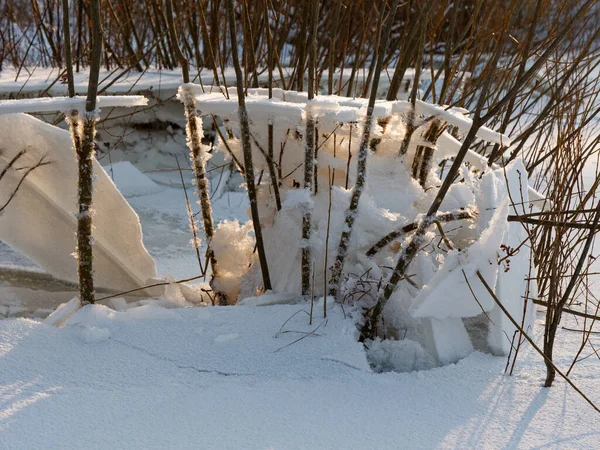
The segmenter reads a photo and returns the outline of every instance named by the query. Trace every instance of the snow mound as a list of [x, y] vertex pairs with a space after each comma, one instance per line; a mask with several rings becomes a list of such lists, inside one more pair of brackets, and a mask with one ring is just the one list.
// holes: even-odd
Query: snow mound
[[128, 161], [122, 161], [103, 168], [109, 175], [123, 196], [127, 198], [154, 194], [163, 191], [165, 188], [157, 184]]
[[399, 372], [409, 372], [430, 369], [437, 365], [434, 359], [425, 350], [419, 343], [408, 339], [398, 340], [377, 340], [367, 343], [367, 357], [370, 364], [376, 372], [386, 372], [390, 371]]

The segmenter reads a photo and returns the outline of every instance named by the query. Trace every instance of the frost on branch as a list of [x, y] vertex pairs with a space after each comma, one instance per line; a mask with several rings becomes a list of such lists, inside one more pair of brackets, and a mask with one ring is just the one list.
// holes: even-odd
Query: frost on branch
[[218, 270], [213, 282], [215, 289], [226, 294], [227, 299], [235, 300], [238, 296], [239, 290], [239, 280], [247, 273], [249, 268], [253, 261], [253, 253], [254, 239], [248, 235], [252, 228], [250, 220], [241, 226], [237, 220], [233, 221], [229, 221], [225, 220], [217, 226], [213, 238], [213, 250], [218, 263]]

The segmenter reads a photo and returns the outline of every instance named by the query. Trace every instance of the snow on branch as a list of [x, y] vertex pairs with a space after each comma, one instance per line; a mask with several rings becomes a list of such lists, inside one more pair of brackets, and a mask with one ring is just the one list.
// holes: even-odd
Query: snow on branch
[[[86, 98], [83, 96], [77, 96], [73, 98], [65, 97], [54, 97], [30, 99], [6, 100], [0, 100], [0, 114], [33, 113], [78, 110], [82, 111], [85, 110]], [[144, 106], [148, 104], [148, 99], [143, 96], [97, 96], [98, 107], [127, 107]]]
[[[267, 98], [267, 89], [263, 88], [248, 89], [247, 106], [249, 114], [256, 116], [264, 115], [291, 121], [299, 121], [308, 108], [319, 117], [319, 122], [355, 122], [366, 116], [367, 99], [342, 97], [333, 95], [319, 97], [308, 102], [307, 92], [286, 91], [279, 89], [273, 89], [273, 98]], [[202, 94], [200, 86], [187, 84], [185, 89], [197, 94], [198, 109], [204, 114], [212, 114], [227, 118], [231, 117], [236, 113], [236, 109], [231, 106], [236, 99], [234, 94], [228, 99], [221, 93]], [[466, 110], [459, 108], [448, 108], [417, 100], [415, 107], [415, 112], [420, 115], [438, 118], [451, 125], [455, 126], [464, 132], [468, 132], [473, 123], [469, 117], [465, 116]], [[412, 104], [407, 101], [388, 101], [378, 100], [375, 105], [373, 115], [374, 119], [384, 119], [394, 115], [404, 114], [412, 110]], [[477, 133], [477, 137], [491, 143], [508, 146], [512, 143], [509, 136], [492, 130], [486, 127], [481, 127]]]
[[[464, 115], [469, 112], [461, 108], [450, 108], [425, 102], [421, 100], [417, 100], [415, 104], [415, 109], [416, 113], [435, 117], [439, 118], [451, 125], [458, 127], [461, 131], [465, 132], [469, 131], [473, 123], [471, 119]], [[512, 143], [510, 137], [504, 134], [492, 130], [483, 126], [477, 131], [477, 137], [489, 142], [503, 146], [508, 146]], [[410, 111], [412, 107], [411, 103], [407, 101], [398, 101], [393, 103], [393, 111], [399, 113], [404, 113]]]

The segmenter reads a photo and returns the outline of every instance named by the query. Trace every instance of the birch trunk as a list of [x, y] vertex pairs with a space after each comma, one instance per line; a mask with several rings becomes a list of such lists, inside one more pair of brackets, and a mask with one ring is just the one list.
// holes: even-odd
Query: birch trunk
[[[190, 152], [192, 167], [196, 184], [196, 190], [200, 205], [203, 225], [207, 245], [206, 255], [211, 265], [211, 281], [218, 275], [218, 265], [211, 246], [214, 235], [214, 224], [212, 216], [212, 209], [210, 197], [210, 187], [206, 172], [204, 160], [205, 156], [201, 141], [201, 122], [197, 115], [196, 102], [193, 94], [184, 85], [181, 89], [187, 123], [186, 129], [188, 146]], [[222, 292], [216, 292], [221, 304], [227, 304], [227, 300]]]
[[337, 301], [341, 286], [343, 268], [348, 251], [350, 241], [353, 227], [358, 211], [359, 204], [366, 180], [366, 172], [370, 138], [373, 119], [373, 114], [380, 77], [383, 68], [384, 56], [387, 50], [389, 38], [395, 13], [399, 0], [394, 0], [389, 13], [381, 39], [374, 79], [369, 100], [362, 138], [359, 146], [359, 150], [357, 158], [357, 177], [350, 203], [345, 215], [345, 226], [341, 236], [335, 263], [332, 272], [332, 277], [330, 285], [330, 295], [334, 296]]
[[[308, 6], [311, 10], [309, 21], [309, 32], [308, 41], [309, 45], [308, 70], [308, 96], [306, 133], [304, 167], [304, 188], [309, 195], [313, 196], [314, 169], [316, 133], [316, 120], [310, 106], [310, 101], [314, 99], [315, 93], [316, 49], [316, 32], [318, 9], [318, 0], [312, 0]], [[310, 243], [312, 220], [312, 210], [305, 204], [302, 219], [302, 241], [303, 245], [301, 251], [301, 285], [302, 295], [306, 296], [310, 294], [311, 286], [312, 251]]]
[[93, 196], [93, 162], [97, 119], [96, 100], [98, 86], [102, 47], [102, 36], [99, 0], [90, 0], [89, 11], [91, 23], [91, 42], [92, 50], [90, 64], [90, 72], [86, 104], [86, 111], [83, 121], [83, 129], [78, 138], [80, 128], [79, 119], [75, 119], [75, 123], [71, 125], [76, 132], [74, 136], [74, 142], [78, 163], [78, 213], [77, 236], [78, 276], [81, 305], [95, 303], [93, 272], [92, 208]]
[[[196, 190], [200, 205], [202, 220], [206, 241], [206, 256], [211, 266], [211, 287], [218, 274], [218, 264], [211, 246], [214, 235], [214, 226], [210, 196], [210, 188], [205, 167], [205, 153], [201, 143], [202, 123], [197, 114], [195, 95], [187, 85], [190, 81], [189, 68], [189, 61], [184, 55], [178, 43], [176, 30], [173, 17], [173, 9], [172, 0], [167, 0], [166, 9], [169, 32], [182, 72], [183, 85], [180, 89], [180, 98], [184, 105], [186, 120], [187, 145], [190, 150], [191, 162], [196, 184]], [[214, 290], [219, 304], [226, 305], [227, 299], [224, 293]], [[191, 222], [192, 230], [195, 225], [192, 218]]]

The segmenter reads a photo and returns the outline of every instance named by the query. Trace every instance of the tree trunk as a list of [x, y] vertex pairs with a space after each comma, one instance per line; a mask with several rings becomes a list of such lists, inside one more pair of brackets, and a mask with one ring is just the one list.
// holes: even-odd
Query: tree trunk
[[394, 16], [399, 0], [395, 0], [392, 4], [381, 40], [376, 69], [368, 105], [363, 132], [359, 148], [357, 164], [357, 177], [350, 203], [345, 215], [345, 226], [341, 236], [335, 263], [332, 273], [332, 277], [330, 287], [330, 295], [337, 298], [341, 287], [342, 275], [345, 259], [347, 255], [354, 222], [358, 213], [358, 206], [366, 180], [366, 171], [370, 137], [373, 118], [373, 114], [380, 77], [383, 67], [384, 56], [387, 50], [391, 30]]
[[[312, 219], [312, 209], [305, 205], [303, 212], [302, 221], [302, 238], [303, 244], [301, 252], [301, 275], [302, 295], [306, 296], [310, 294], [311, 288], [312, 251], [310, 243]], [[305, 144], [304, 173], [304, 188], [307, 192], [307, 195], [313, 195], [315, 149], [316, 135], [316, 121], [309, 104], [307, 107], [306, 139]], [[308, 40], [308, 98], [309, 102], [314, 99], [316, 87], [315, 85], [316, 65], [316, 33], [318, 9], [318, 0], [313, 0], [305, 6], [310, 9], [311, 14], [308, 20], [309, 33]]]
[[[188, 147], [191, 153], [191, 162], [196, 184], [196, 190], [200, 203], [203, 225], [207, 246], [206, 255], [211, 265], [211, 283], [218, 274], [218, 265], [211, 246], [214, 235], [214, 226], [210, 196], [210, 188], [206, 173], [204, 161], [204, 152], [201, 141], [202, 122], [197, 115], [196, 102], [194, 94], [186, 84], [190, 83], [189, 62], [178, 45], [177, 35], [173, 17], [173, 11], [172, 0], [167, 0], [166, 6], [167, 20], [169, 27], [169, 32], [182, 72], [182, 80], [184, 84], [180, 89], [180, 98], [184, 104], [185, 114], [187, 123], [186, 130]], [[227, 299], [224, 293], [215, 291], [219, 304], [227, 305]]]
[[[78, 191], [79, 201], [77, 231], [78, 269], [78, 278], [80, 294], [80, 298], [82, 305], [95, 302], [93, 275], [92, 213], [91, 209], [93, 198], [93, 168], [95, 125], [97, 118], [94, 112], [88, 112], [83, 121], [83, 135], [79, 146], [75, 148], [78, 160]], [[76, 130], [81, 129], [77, 121], [75, 126]]]
[[90, 71], [86, 104], [86, 111], [83, 121], [83, 127], [81, 131], [80, 119], [73, 117], [72, 128], [75, 132], [73, 137], [75, 149], [78, 161], [78, 211], [77, 238], [78, 276], [81, 304], [86, 305], [95, 302], [93, 274], [93, 254], [92, 221], [91, 209], [93, 200], [93, 164], [96, 128], [98, 113], [96, 109], [96, 104], [102, 48], [102, 37], [99, 0], [90, 0], [89, 13], [91, 21], [91, 48]]
[[258, 208], [253, 165], [250, 135], [249, 120], [245, 103], [244, 91], [243, 76], [239, 61], [234, 13], [233, 8], [233, 0], [226, 0], [227, 14], [229, 23], [232, 59], [236, 75], [236, 83], [238, 98], [238, 111], [241, 130], [241, 136], [244, 159], [245, 176], [250, 204], [252, 221], [255, 234], [256, 244], [262, 274], [264, 289], [268, 291], [272, 289], [262, 233]]

